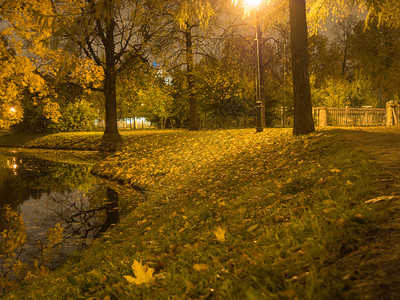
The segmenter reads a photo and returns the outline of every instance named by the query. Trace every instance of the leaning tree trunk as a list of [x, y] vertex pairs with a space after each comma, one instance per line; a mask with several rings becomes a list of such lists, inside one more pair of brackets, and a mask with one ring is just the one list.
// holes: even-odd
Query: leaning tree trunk
[[190, 119], [189, 130], [199, 130], [199, 123], [198, 116], [197, 101], [195, 91], [194, 67], [194, 61], [193, 48], [191, 31], [191, 27], [188, 26], [185, 33], [186, 47], [186, 59], [187, 71], [188, 91], [189, 95], [190, 115]]
[[305, 0], [289, 0], [290, 23], [291, 37], [292, 66], [293, 78], [294, 106], [294, 120], [293, 135], [300, 135], [315, 132], [312, 114], [311, 95], [310, 89], [308, 68], [309, 62], [308, 42], [306, 17]]

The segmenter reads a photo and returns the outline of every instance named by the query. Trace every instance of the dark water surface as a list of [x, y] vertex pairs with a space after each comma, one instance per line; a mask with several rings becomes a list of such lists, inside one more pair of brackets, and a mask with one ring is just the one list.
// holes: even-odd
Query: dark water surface
[[[5, 149], [0, 148], [0, 233], [6, 228], [7, 224], [4, 207], [8, 206], [22, 215], [27, 235], [27, 240], [20, 255], [20, 260], [26, 263], [47, 259], [47, 267], [51, 269], [57, 267], [68, 254], [89, 244], [91, 240], [105, 232], [109, 227], [118, 222], [119, 218], [131, 210], [133, 205], [141, 200], [141, 194], [109, 183], [94, 176], [90, 173], [92, 165], [82, 157], [77, 161], [71, 153], [71, 158], [63, 152], [37, 150], [25, 152], [19, 150]], [[50, 260], [44, 257], [43, 249], [49, 244], [49, 229], [59, 225], [64, 229], [62, 242], [55, 245], [57, 249]]]

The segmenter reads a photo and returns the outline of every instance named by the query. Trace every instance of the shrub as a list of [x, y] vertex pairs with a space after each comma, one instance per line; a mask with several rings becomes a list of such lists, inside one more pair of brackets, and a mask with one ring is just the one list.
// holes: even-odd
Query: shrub
[[90, 103], [82, 99], [81, 101], [69, 103], [62, 111], [62, 117], [59, 122], [51, 125], [50, 127], [56, 131], [62, 132], [83, 131], [90, 131], [94, 129], [94, 121], [96, 117], [96, 113], [94, 109]]

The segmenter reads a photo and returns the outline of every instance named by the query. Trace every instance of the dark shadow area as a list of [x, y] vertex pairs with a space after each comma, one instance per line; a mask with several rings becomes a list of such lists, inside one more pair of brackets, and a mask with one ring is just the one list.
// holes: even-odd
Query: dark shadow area
[[100, 145], [100, 151], [103, 152], [114, 152], [121, 146], [123, 141], [121, 135], [119, 134], [105, 134], [107, 133], [103, 134]]
[[22, 133], [6, 132], [8, 133], [0, 133], [0, 147], [22, 147], [26, 144], [35, 139], [38, 138], [48, 135], [49, 134], [41, 133], [34, 134], [32, 133], [28, 134]]

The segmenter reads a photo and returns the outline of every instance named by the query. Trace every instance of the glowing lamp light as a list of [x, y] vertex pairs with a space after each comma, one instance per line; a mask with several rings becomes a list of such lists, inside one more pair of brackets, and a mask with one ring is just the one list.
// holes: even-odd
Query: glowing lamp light
[[[242, 3], [242, 6], [248, 9], [254, 8], [259, 6], [264, 0], [242, 0], [244, 1], [236, 0], [232, 0], [232, 4], [236, 5], [235, 6], [239, 3]], [[268, 1], [269, 3], [269, 0]]]
[[256, 7], [260, 5], [263, 0], [245, 0], [246, 5], [249, 7]]
[[17, 112], [15, 111], [17, 110], [13, 107], [9, 109], [11, 110], [10, 111], [13, 113]]

